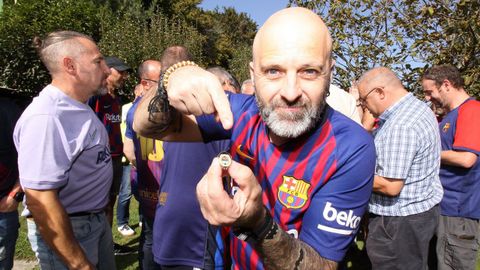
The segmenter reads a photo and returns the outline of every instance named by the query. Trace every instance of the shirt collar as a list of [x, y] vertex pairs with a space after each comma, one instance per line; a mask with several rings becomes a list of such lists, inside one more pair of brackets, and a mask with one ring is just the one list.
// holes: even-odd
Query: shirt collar
[[406, 103], [408, 99], [412, 96], [412, 93], [409, 93], [403, 97], [398, 101], [394, 104], [385, 110], [379, 117], [379, 125], [383, 124], [384, 123], [393, 115], [394, 115], [396, 111], [398, 111], [402, 104]]

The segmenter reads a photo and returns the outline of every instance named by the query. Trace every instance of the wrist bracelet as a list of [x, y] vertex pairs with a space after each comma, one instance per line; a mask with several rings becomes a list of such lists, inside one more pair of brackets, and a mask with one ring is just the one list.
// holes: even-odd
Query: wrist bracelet
[[175, 64], [174, 64], [167, 69], [166, 70], [163, 76], [163, 79], [161, 79], [161, 84], [162, 84], [164, 89], [166, 90], [168, 86], [169, 78], [172, 73], [178, 69], [182, 67], [189, 66], [198, 66], [197, 64], [192, 61], [182, 61]]
[[249, 242], [251, 244], [256, 244], [265, 239], [271, 239], [275, 236], [278, 231], [278, 226], [275, 222], [270, 214], [269, 210], [264, 206], [265, 216], [265, 220], [263, 224], [257, 228], [251, 229], [234, 228], [233, 231], [234, 235], [239, 239], [243, 241]]
[[[148, 120], [151, 122], [159, 125], [160, 130], [157, 130], [157, 132], [162, 132], [169, 128], [172, 121], [172, 110], [169, 103], [167, 93], [163, 85], [162, 81], [164, 77], [165, 73], [161, 73], [160, 80], [158, 86], [156, 95], [151, 99], [148, 105], [148, 113], [149, 111]], [[160, 113], [160, 116], [157, 114]]]

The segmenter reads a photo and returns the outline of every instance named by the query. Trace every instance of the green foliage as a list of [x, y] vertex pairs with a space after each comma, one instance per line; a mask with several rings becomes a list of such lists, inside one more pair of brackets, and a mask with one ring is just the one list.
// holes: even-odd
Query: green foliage
[[[176, 45], [182, 45], [188, 48], [195, 57], [198, 62], [202, 63], [202, 54], [201, 50], [204, 38], [197, 30], [180, 18], [174, 17], [168, 18], [161, 13], [152, 11], [152, 9], [144, 10], [141, 1], [126, 1], [115, 13], [110, 9], [106, 8], [102, 9], [101, 15], [102, 19], [100, 24], [102, 37], [99, 43], [99, 47], [104, 55], [112, 55], [120, 58], [124, 60], [132, 67], [137, 68], [143, 60], [151, 59], [155, 59], [159, 60], [164, 49], [169, 46]], [[127, 82], [126, 91], [119, 94], [130, 96], [134, 86], [138, 81], [136, 73], [132, 73]]]
[[[0, 16], [0, 86], [27, 92], [33, 96], [49, 82], [50, 76], [41, 63], [31, 44], [34, 36], [43, 36], [49, 32], [57, 30], [72, 30], [91, 35], [98, 43], [103, 54], [116, 56], [124, 60], [135, 69], [145, 59], [159, 59], [164, 49], [172, 45], [182, 45], [188, 48], [198, 63], [204, 66], [220, 65], [228, 69], [241, 80], [248, 77], [247, 65], [251, 58], [249, 52], [256, 30], [256, 24], [244, 13], [238, 13], [232, 8], [210, 11], [205, 11], [197, 7], [201, 0], [75, 0], [16, 0], [4, 1], [3, 10]], [[129, 96], [137, 80], [136, 74], [132, 74], [127, 83], [126, 91], [119, 94]]]
[[22, 91], [33, 92], [32, 94], [39, 91], [49, 81], [49, 77], [48, 73], [41, 63], [35, 51], [32, 46], [32, 39], [36, 36], [42, 36], [49, 32], [56, 30], [73, 30], [85, 33], [98, 38], [98, 23], [97, 8], [93, 0], [76, 1], [72, 0], [53, 1], [41, 0], [18, 0], [16, 5], [13, 0], [4, 2], [3, 11], [0, 15], [0, 86], [4, 86]]
[[337, 61], [337, 71], [336, 82], [345, 88], [349, 86], [351, 81], [358, 77], [365, 71], [375, 66], [386, 66], [392, 68], [399, 76], [410, 90], [414, 91], [420, 88], [418, 80], [425, 67], [435, 64], [448, 63], [457, 66], [461, 71], [466, 79], [467, 89], [471, 94], [479, 96], [480, 88], [480, 19], [480, 2], [467, 0], [452, 1], [442, 0], [413, 0], [401, 1], [379, 0], [290, 0], [290, 5], [304, 6], [317, 12], [327, 23], [334, 39], [334, 54]]

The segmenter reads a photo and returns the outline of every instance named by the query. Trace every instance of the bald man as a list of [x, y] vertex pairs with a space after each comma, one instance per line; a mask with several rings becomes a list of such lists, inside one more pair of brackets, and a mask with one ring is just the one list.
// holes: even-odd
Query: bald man
[[438, 205], [443, 195], [443, 190], [439, 179], [440, 155], [440, 140], [435, 116], [428, 106], [405, 90], [400, 81], [392, 71], [384, 67], [379, 67], [366, 72], [358, 81], [359, 101], [360, 105], [367, 108], [379, 121], [378, 128], [373, 132], [377, 154], [377, 158], [372, 197], [369, 204], [370, 217], [369, 222], [369, 234], [367, 240], [367, 252], [372, 263], [373, 269], [427, 269], [428, 250], [429, 244], [438, 223], [439, 213]]
[[[207, 173], [197, 185], [197, 194], [203, 215], [212, 224], [232, 227], [231, 252], [234, 269], [337, 269], [355, 235], [371, 194], [375, 154], [372, 139], [358, 124], [330, 108], [325, 101], [329, 88], [331, 72], [334, 62], [331, 58], [332, 39], [324, 23], [315, 13], [303, 8], [289, 8], [278, 12], [271, 16], [255, 37], [250, 72], [255, 84], [255, 96], [229, 94], [228, 99], [215, 75], [184, 62], [173, 66], [174, 71], [160, 86], [167, 84], [168, 98], [161, 92], [151, 104], [149, 96], [136, 110], [134, 128], [145, 135], [168, 140], [203, 140], [230, 139], [232, 143], [230, 153], [234, 161], [222, 167], [215, 157]], [[229, 176], [234, 179], [232, 192], [222, 184], [222, 176]], [[155, 110], [147, 111], [148, 105]]]

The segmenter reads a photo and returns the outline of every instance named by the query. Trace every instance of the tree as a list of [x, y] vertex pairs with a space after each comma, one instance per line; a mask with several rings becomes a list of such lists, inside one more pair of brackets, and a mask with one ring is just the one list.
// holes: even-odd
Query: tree
[[448, 63], [453, 64], [461, 70], [465, 77], [468, 91], [478, 97], [480, 90], [480, 47], [479, 42], [480, 38], [479, 1], [462, 0], [454, 2], [443, 0], [411, 0], [403, 1], [381, 0], [290, 0], [290, 5], [307, 7], [313, 10], [325, 20], [334, 38], [334, 54], [337, 61], [337, 71], [336, 82], [345, 88], [349, 86], [351, 80], [358, 78], [360, 74], [372, 67], [381, 65], [393, 68], [408, 88], [413, 91], [420, 89], [418, 82], [420, 76], [425, 68], [434, 64]]
[[[196, 61], [203, 66], [219, 65], [233, 71], [234, 75], [242, 79], [248, 77], [248, 63], [251, 59], [246, 48], [251, 46], [257, 25], [244, 13], [238, 13], [233, 9], [229, 8], [221, 10], [205, 11], [197, 7], [201, 0], [58, 0], [16, 0], [4, 1], [3, 10], [0, 15], [0, 86], [26, 92], [33, 97], [51, 80], [49, 74], [40, 61], [31, 44], [34, 36], [43, 36], [47, 33], [57, 30], [73, 30], [92, 36], [99, 46], [103, 55], [113, 55], [123, 59], [131, 66], [135, 68], [145, 59], [158, 59], [165, 48], [172, 45], [185, 45], [195, 57]], [[130, 95], [137, 78], [133, 74], [127, 82], [126, 92], [121, 94]]]
[[[150, 59], [155, 59], [159, 60], [164, 49], [173, 45], [182, 45], [188, 48], [191, 53], [199, 63], [202, 63], [202, 48], [205, 38], [194, 28], [180, 18], [174, 17], [168, 18], [161, 13], [155, 11], [151, 8], [144, 10], [141, 1], [137, 0], [126, 1], [114, 12], [110, 9], [102, 9], [100, 26], [102, 38], [99, 43], [99, 47], [104, 55], [113, 55], [124, 60], [135, 69], [145, 60]], [[119, 94], [121, 95], [131, 96], [133, 87], [138, 81], [134, 73], [129, 78], [127, 82], [126, 91]]]
[[97, 10], [98, 8], [93, 0], [76, 1], [72, 0], [57, 1], [35, 0], [19, 0], [14, 5], [13, 0], [4, 2], [2, 14], [0, 14], [0, 86], [15, 89], [35, 95], [41, 88], [47, 84], [50, 79], [47, 71], [41, 63], [35, 51], [32, 46], [32, 39], [36, 36], [42, 36], [49, 32], [56, 30], [74, 30], [90, 35], [98, 40], [99, 36]]

